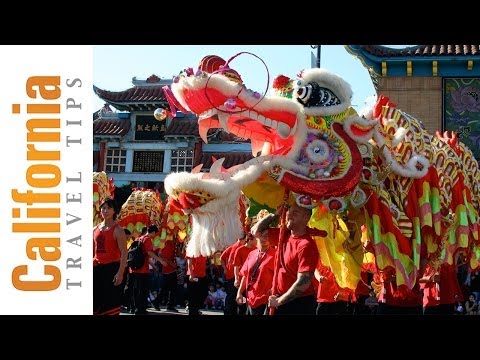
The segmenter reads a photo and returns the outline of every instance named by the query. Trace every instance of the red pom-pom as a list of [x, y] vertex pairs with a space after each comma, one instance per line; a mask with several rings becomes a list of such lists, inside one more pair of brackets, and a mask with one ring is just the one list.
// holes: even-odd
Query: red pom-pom
[[287, 86], [290, 80], [291, 80], [289, 77], [282, 75], [280, 75], [276, 77], [273, 82], [273, 88], [276, 89], [281, 89]]

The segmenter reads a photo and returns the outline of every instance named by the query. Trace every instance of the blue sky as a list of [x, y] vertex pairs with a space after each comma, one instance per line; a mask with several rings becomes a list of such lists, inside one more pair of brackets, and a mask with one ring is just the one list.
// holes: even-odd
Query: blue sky
[[[311, 67], [311, 53], [316, 54], [317, 49], [313, 49], [308, 45], [245, 45], [161, 45], [135, 46], [123, 45], [117, 46], [109, 45], [107, 46], [94, 46], [94, 83], [97, 87], [111, 91], [120, 91], [132, 87], [131, 79], [135, 76], [139, 79], [145, 79], [153, 74], [163, 78], [171, 78], [185, 68], [190, 67], [196, 69], [201, 59], [207, 55], [219, 55], [226, 60], [238, 53], [243, 51], [255, 54], [264, 61], [270, 74], [269, 93], [273, 79], [278, 75], [282, 74], [293, 78], [303, 69]], [[358, 112], [364, 107], [366, 98], [376, 94], [367, 70], [362, 65], [360, 61], [348, 53], [342, 45], [322, 45], [321, 50], [321, 66], [343, 77], [351, 86], [354, 93], [352, 103]], [[264, 93], [267, 86], [267, 72], [262, 62], [252, 55], [244, 54], [236, 58], [230, 63], [230, 67], [238, 71], [242, 77], [247, 88]], [[94, 111], [98, 110], [104, 103], [94, 93]]]

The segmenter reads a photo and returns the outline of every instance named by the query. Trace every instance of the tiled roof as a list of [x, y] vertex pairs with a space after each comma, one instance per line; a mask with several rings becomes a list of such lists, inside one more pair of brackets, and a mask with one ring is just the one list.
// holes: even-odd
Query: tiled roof
[[378, 57], [419, 57], [423, 56], [427, 57], [436, 56], [480, 56], [480, 45], [421, 45], [400, 49], [396, 49], [378, 45], [362, 45], [359, 47], [366, 52]]
[[156, 83], [160, 82], [161, 79], [157, 76], [157, 75], [153, 74], [147, 78], [146, 81], [148, 83]]
[[130, 119], [104, 119], [100, 118], [93, 122], [93, 131], [94, 135], [116, 135], [123, 136], [127, 134], [130, 128]]
[[[147, 110], [151, 108], [152, 110], [167, 102], [161, 85], [157, 86], [135, 86], [124, 91], [116, 92], [104, 90], [94, 86], [93, 87], [94, 92], [103, 100], [107, 102], [119, 110]], [[138, 106], [138, 109], [129, 107], [132, 103], [136, 105], [141, 104], [147, 105], [143, 107]]]
[[198, 123], [196, 118], [174, 118], [168, 128], [166, 129], [165, 136], [173, 136], [177, 135], [186, 136], [199, 136]]
[[94, 86], [94, 92], [101, 98], [107, 101], [118, 102], [165, 102], [166, 100], [163, 90], [161, 86], [139, 87], [135, 86], [129, 89], [122, 91], [118, 92], [114, 92], [100, 89]]
[[216, 158], [217, 160], [221, 158], [225, 158], [222, 166], [227, 169], [238, 164], [242, 164], [247, 161], [253, 158], [253, 156], [251, 153], [239, 152], [229, 152], [225, 153], [203, 153], [199, 160], [193, 165], [196, 166], [199, 164], [203, 164], [203, 169], [209, 169], [213, 163], [212, 156]]
[[110, 115], [114, 114], [108, 103], [105, 103], [103, 107], [97, 111], [93, 113], [93, 119], [94, 121], [106, 115]]

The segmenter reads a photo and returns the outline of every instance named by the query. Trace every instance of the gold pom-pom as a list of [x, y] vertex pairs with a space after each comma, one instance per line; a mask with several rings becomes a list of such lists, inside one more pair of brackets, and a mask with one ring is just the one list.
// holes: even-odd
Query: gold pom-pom
[[156, 120], [160, 121], [164, 121], [167, 117], [166, 111], [164, 109], [158, 108], [154, 111], [154, 116]]

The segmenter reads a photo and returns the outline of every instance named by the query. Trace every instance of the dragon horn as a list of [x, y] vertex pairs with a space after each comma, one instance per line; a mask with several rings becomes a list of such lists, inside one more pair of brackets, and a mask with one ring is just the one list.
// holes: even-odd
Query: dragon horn
[[203, 166], [203, 164], [200, 164], [198, 165], [191, 170], [192, 175], [193, 174], [198, 173], [200, 173], [201, 170]]
[[211, 165], [210, 172], [210, 174], [220, 174], [223, 163], [225, 159], [226, 158], [222, 158], [217, 160]]

